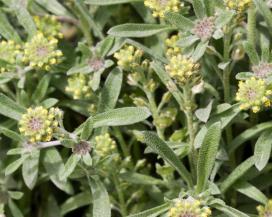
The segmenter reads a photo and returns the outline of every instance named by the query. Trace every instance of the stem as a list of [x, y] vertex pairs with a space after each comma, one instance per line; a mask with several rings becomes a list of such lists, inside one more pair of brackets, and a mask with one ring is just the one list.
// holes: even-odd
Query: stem
[[116, 174], [117, 173], [113, 173], [113, 181], [118, 195], [118, 199], [120, 204], [120, 209], [122, 217], [126, 217], [127, 215], [127, 209], [124, 196], [123, 192], [120, 187], [120, 183], [118, 178]]
[[127, 157], [129, 157], [130, 153], [129, 154], [129, 150], [125, 141], [121, 132], [120, 133], [120, 129], [118, 127], [114, 127], [113, 130], [115, 135], [118, 140], [119, 143], [124, 156]]
[[57, 141], [46, 142], [42, 142], [38, 143], [40, 149], [45, 148], [52, 147], [56, 146], [61, 145], [61, 142], [57, 140]]
[[189, 135], [190, 152], [189, 157], [190, 166], [192, 171], [193, 176], [196, 177], [197, 165], [197, 152], [194, 146], [195, 132], [194, 126], [193, 123], [193, 112], [192, 108], [193, 106], [193, 102], [192, 98], [193, 98], [191, 90], [189, 86], [187, 84], [184, 88], [185, 107], [185, 113]]
[[[231, 99], [230, 98], [230, 77], [231, 71], [229, 66], [227, 66], [225, 70], [223, 72], [223, 80], [224, 94], [224, 98], [225, 102], [230, 103]], [[224, 62], [230, 61], [229, 60], [230, 47], [231, 39], [231, 33], [232, 32], [228, 31], [225, 37], [224, 44], [224, 54], [223, 59], [224, 57]]]

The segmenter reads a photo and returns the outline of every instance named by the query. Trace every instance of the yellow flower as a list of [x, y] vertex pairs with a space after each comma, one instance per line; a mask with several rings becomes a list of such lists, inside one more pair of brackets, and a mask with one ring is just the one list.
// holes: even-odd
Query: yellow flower
[[175, 202], [174, 206], [170, 209], [168, 213], [168, 217], [189, 217], [187, 216], [194, 217], [206, 217], [211, 216], [211, 211], [209, 207], [205, 206], [203, 206], [199, 200], [195, 200], [194, 198], [190, 197], [186, 199], [177, 199]]
[[38, 107], [32, 108], [28, 108], [26, 114], [23, 114], [19, 122], [19, 129], [20, 133], [26, 137], [31, 143], [40, 142], [44, 142], [52, 140], [53, 134], [58, 126], [58, 119], [62, 117], [62, 112], [57, 108], [51, 108], [48, 110], [44, 108], [41, 106]]
[[102, 158], [106, 157], [114, 153], [117, 153], [117, 149], [116, 142], [112, 139], [108, 133], [101, 135], [95, 137], [96, 144], [95, 149], [97, 154]]
[[227, 9], [231, 10], [235, 10], [236, 12], [241, 13], [245, 12], [251, 5], [252, 4], [252, 0], [225, 0], [225, 4], [227, 8]]
[[188, 58], [180, 54], [178, 55], [172, 56], [170, 59], [170, 63], [167, 65], [165, 67], [166, 70], [174, 80], [176, 80], [177, 83], [182, 84], [186, 83], [190, 79], [194, 76], [197, 75], [198, 75], [200, 66], [199, 64], [194, 62], [191, 58]]
[[54, 38], [50, 39], [46, 38], [41, 32], [38, 32], [31, 40], [31, 41], [26, 43], [24, 47], [24, 54], [23, 61], [27, 63], [32, 67], [36, 69], [41, 69], [50, 70], [51, 66], [58, 64], [61, 60], [60, 57], [62, 56], [62, 52], [61, 51], [57, 49], [58, 40]]
[[42, 17], [38, 16], [34, 16], [34, 21], [37, 27], [37, 30], [43, 33], [45, 37], [47, 37], [51, 39], [54, 38], [63, 38], [63, 34], [61, 32], [61, 25], [59, 21], [58, 23], [56, 16], [50, 15], [46, 15]]
[[176, 55], [181, 54], [182, 50], [181, 48], [176, 45], [178, 44], [176, 44], [179, 39], [180, 41], [180, 36], [178, 35], [174, 35], [170, 37], [171, 38], [166, 39], [165, 43], [167, 47], [166, 55], [169, 59], [172, 56]]
[[72, 94], [73, 98], [76, 99], [80, 99], [89, 98], [92, 94], [93, 93], [89, 83], [90, 82], [88, 77], [89, 76], [82, 73], [78, 73], [73, 75], [69, 78], [68, 79], [68, 84], [66, 88], [65, 87], [66, 92]]
[[143, 56], [143, 51], [142, 51], [138, 49], [133, 46], [124, 46], [126, 47], [122, 49], [115, 53], [114, 56], [117, 60], [117, 64], [125, 70], [129, 71], [132, 68], [140, 64], [142, 56]]
[[145, 5], [151, 9], [152, 9], [154, 18], [155, 17], [164, 17], [164, 15], [165, 13], [170, 11], [174, 12], [178, 12], [183, 5], [184, 4], [181, 4], [179, 0], [145, 0], [144, 3]]
[[[18, 56], [19, 55], [21, 54], [21, 46], [15, 43], [14, 41], [10, 40], [8, 41], [1, 41], [0, 44], [0, 60], [2, 60], [6, 62], [8, 64], [15, 64]], [[5, 72], [9, 70], [11, 68], [8, 66], [3, 66], [1, 67], [0, 68], [0, 72]]]
[[264, 80], [260, 79], [257, 79], [254, 77], [251, 78], [245, 81], [240, 81], [239, 83], [239, 87], [238, 91], [236, 95], [236, 100], [240, 102], [241, 102], [240, 109], [242, 110], [246, 110], [250, 108], [251, 108], [254, 113], [256, 113], [260, 111], [261, 107], [268, 107], [271, 105], [271, 101], [270, 96], [272, 95], [272, 91], [268, 88]]
[[269, 200], [267, 204], [264, 206], [261, 205], [257, 207], [257, 208], [259, 215], [257, 216], [262, 217], [271, 217], [272, 215], [272, 200]]

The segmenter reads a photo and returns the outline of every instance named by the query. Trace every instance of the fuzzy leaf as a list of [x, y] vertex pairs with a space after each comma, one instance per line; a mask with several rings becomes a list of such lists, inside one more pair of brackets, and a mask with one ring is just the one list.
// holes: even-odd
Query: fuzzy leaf
[[4, 94], [0, 93], [0, 114], [1, 114], [12, 119], [19, 120], [20, 120], [22, 114], [26, 112], [26, 109], [21, 106], [6, 96]]
[[252, 64], [256, 65], [258, 64], [260, 60], [258, 54], [256, 50], [249, 42], [245, 42], [244, 44], [244, 48], [246, 52], [249, 57]]
[[128, 217], [156, 217], [165, 212], [170, 208], [170, 204], [168, 203], [164, 203], [166, 204], [163, 204], [159, 206], [152, 208], [136, 214], [129, 215]]
[[222, 182], [220, 188], [222, 193], [226, 192], [230, 187], [244, 175], [245, 175], [248, 170], [254, 165], [254, 157], [252, 156], [246, 160], [234, 169], [230, 175]]
[[59, 175], [60, 179], [61, 180], [65, 180], [72, 174], [78, 163], [80, 159], [80, 156], [76, 154], [72, 154], [68, 159], [66, 163], [65, 164], [64, 168], [61, 170]]
[[20, 158], [14, 161], [6, 167], [5, 172], [5, 176], [7, 176], [13, 173], [22, 165], [25, 160], [27, 156], [25, 155]]
[[149, 131], [140, 132], [136, 131], [138, 132], [135, 132], [138, 139], [149, 146], [153, 151], [159, 155], [174, 168], [176, 169], [182, 178], [186, 181], [189, 186], [192, 186], [192, 180], [191, 175], [185, 167], [178, 158], [170, 147], [154, 133]]
[[22, 173], [24, 181], [28, 188], [32, 190], [34, 187], [36, 183], [38, 176], [39, 163], [40, 151], [36, 150], [34, 151], [31, 152], [31, 153], [26, 159], [23, 163], [22, 169]]
[[125, 172], [120, 174], [120, 178], [126, 181], [127, 182], [134, 184], [143, 185], [160, 185], [165, 184], [162, 180], [146, 175], [134, 172]]
[[35, 0], [36, 2], [45, 8], [49, 11], [56, 15], [61, 16], [66, 16], [70, 17], [71, 15], [66, 8], [61, 5], [63, 4], [61, 4], [56, 0]]
[[205, 16], [205, 8], [202, 0], [192, 0], [193, 7], [196, 15], [198, 19], [204, 18]]
[[194, 26], [194, 23], [189, 19], [180, 14], [172, 12], [167, 12], [165, 15], [165, 19], [171, 24], [181, 30], [187, 31], [191, 31]]
[[134, 2], [143, 2], [143, 0], [85, 0], [86, 5], [87, 4], [96, 5], [111, 5], [122, 4]]
[[208, 120], [210, 116], [211, 110], [212, 110], [213, 100], [211, 100], [209, 104], [204, 108], [197, 109], [195, 112], [196, 117], [201, 121], [206, 123]]
[[272, 145], [272, 137], [271, 130], [267, 130], [262, 133], [258, 139], [255, 145], [254, 154], [254, 159], [256, 168], [260, 171], [264, 169], [268, 162], [270, 157]]
[[140, 24], [132, 23], [128, 23], [126, 24], [122, 24], [111, 28], [108, 32], [108, 34], [115, 36], [122, 37], [135, 37], [137, 38], [146, 37], [158, 34], [162, 32], [172, 30], [172, 27], [166, 25], [152, 24]]
[[8, 40], [12, 40], [16, 42], [21, 42], [21, 41], [20, 37], [16, 31], [10, 23], [8, 19], [5, 14], [1, 11], [0, 12], [0, 34], [5, 38]]
[[99, 180], [92, 180], [90, 183], [92, 192], [93, 200], [93, 217], [111, 217], [111, 206], [109, 196], [107, 191], [105, 187], [101, 181]]
[[37, 86], [37, 87], [34, 92], [32, 96], [32, 100], [36, 102], [36, 103], [41, 102], [41, 100], [46, 96], [50, 80], [50, 76], [46, 75], [40, 80], [40, 81]]
[[209, 177], [213, 167], [218, 149], [221, 136], [221, 126], [220, 122], [216, 122], [208, 128], [207, 132], [205, 136], [199, 152], [199, 154], [197, 166], [197, 190], [199, 193], [203, 191], [206, 188], [208, 180]]

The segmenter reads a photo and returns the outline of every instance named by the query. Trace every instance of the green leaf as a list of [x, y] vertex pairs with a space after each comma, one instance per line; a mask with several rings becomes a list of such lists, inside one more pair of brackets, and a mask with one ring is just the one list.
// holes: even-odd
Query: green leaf
[[6, 167], [5, 172], [5, 176], [7, 176], [13, 173], [22, 165], [25, 160], [27, 156], [25, 155], [22, 156], [22, 157], [14, 161]]
[[64, 181], [60, 180], [59, 176], [60, 170], [61, 172], [64, 168], [64, 164], [60, 155], [56, 148], [52, 147], [52, 148], [46, 150], [44, 155], [43, 164], [49, 176], [51, 181], [60, 189], [64, 191], [69, 194], [70, 194], [74, 191], [73, 190], [69, 182]]
[[81, 140], [85, 140], [87, 141], [91, 135], [93, 131], [94, 125], [92, 117], [91, 119], [87, 119], [89, 120], [85, 122], [80, 138]]
[[118, 126], [129, 125], [137, 123], [143, 121], [148, 118], [151, 114], [149, 110], [145, 107], [123, 107], [125, 108], [121, 108], [115, 109], [98, 114], [93, 117], [94, 126], [95, 128], [99, 127], [108, 126]]
[[12, 7], [13, 11], [14, 10], [19, 23], [22, 25], [30, 37], [30, 38], [34, 36], [35, 35], [37, 31], [36, 26], [32, 18], [32, 17], [28, 11], [26, 5], [24, 5], [23, 1], [22, 1], [18, 4], [17, 0], [14, 0], [11, 7]]
[[112, 47], [114, 42], [114, 40], [115, 38], [111, 36], [106, 37], [105, 39], [98, 43], [97, 48], [98, 46], [99, 53], [101, 57], [105, 57], [108, 53]]
[[205, 189], [207, 185], [208, 179], [210, 175], [215, 162], [216, 157], [218, 149], [221, 136], [221, 126], [220, 122], [216, 122], [208, 128], [207, 132], [205, 136], [199, 152], [199, 154], [197, 166], [197, 190], [199, 193], [205, 190]]
[[90, 205], [92, 202], [92, 197], [90, 193], [91, 192], [85, 191], [87, 192], [83, 192], [69, 198], [61, 205], [61, 213], [63, 216], [68, 213], [72, 211], [82, 207], [85, 206]]
[[234, 185], [234, 188], [239, 192], [260, 203], [265, 204], [267, 204], [268, 200], [268, 199], [259, 189], [252, 185], [247, 182], [245, 182], [241, 181]]
[[176, 44], [181, 47], [188, 47], [192, 45], [197, 41], [200, 39], [198, 37], [194, 35], [189, 35], [191, 36], [183, 37], [182, 38], [178, 40]]
[[135, 133], [139, 140], [144, 143], [148, 145], [153, 151], [159, 155], [174, 168], [177, 170], [180, 175], [186, 182], [189, 186], [192, 186], [192, 180], [191, 175], [185, 167], [178, 158], [170, 147], [154, 133], [149, 131], [139, 132], [135, 132]]
[[7, 129], [9, 128], [0, 127], [0, 132], [6, 136], [13, 140], [15, 140], [22, 143], [25, 142], [24, 136], [23, 138], [20, 134], [19, 134], [14, 131]]
[[45, 8], [49, 11], [56, 15], [61, 16], [66, 16], [70, 17], [72, 16], [66, 8], [56, 0], [35, 0], [36, 2]]
[[253, 45], [248, 42], [245, 42], [244, 44], [244, 48], [246, 52], [249, 57], [250, 60], [253, 65], [258, 65], [258, 64], [260, 61], [258, 54], [256, 50], [253, 46]]
[[230, 142], [230, 147], [229, 151], [230, 155], [232, 153], [245, 142], [257, 136], [262, 132], [268, 129], [272, 129], [272, 121], [268, 121], [270, 122], [264, 122], [254, 126], [251, 128], [246, 130], [242, 133], [233, 139], [231, 143]]
[[254, 76], [255, 75], [251, 72], [239, 72], [241, 73], [237, 73], [235, 77], [237, 80], [246, 80]]
[[219, 16], [217, 18], [216, 17], [215, 24], [218, 29], [223, 27], [229, 23], [232, 19], [234, 15], [234, 12], [229, 10], [223, 10], [225, 11], [220, 11]]
[[0, 12], [0, 33], [4, 38], [8, 40], [12, 40], [19, 43], [20, 42], [21, 42], [20, 36], [18, 34], [12, 26], [9, 21], [5, 14], [1, 11]]
[[258, 139], [255, 145], [254, 154], [254, 159], [256, 168], [260, 171], [264, 169], [268, 162], [270, 157], [272, 145], [272, 137], [271, 130], [267, 130], [263, 132]]
[[222, 212], [226, 214], [230, 217], [248, 217], [250, 216], [236, 209], [226, 205], [221, 204], [217, 204], [217, 205], [212, 206], [214, 207]]
[[45, 99], [45, 100], [41, 102], [41, 106], [42, 106], [48, 109], [49, 108], [50, 108], [58, 103], [59, 100], [55, 98], [47, 98], [49, 99]]
[[214, 13], [215, 5], [214, 0], [205, 0], [203, 1], [206, 9], [206, 12], [207, 16], [212, 16]]
[[264, 18], [269, 28], [267, 29], [270, 31], [271, 31], [272, 25], [272, 14], [270, 8], [268, 7], [266, 2], [262, 0], [254, 0], [254, 2], [258, 9], [260, 13]]
[[165, 184], [164, 181], [156, 178], [154, 178], [150, 176], [134, 172], [124, 172], [126, 173], [122, 173], [119, 175], [121, 179], [125, 180], [125, 181], [133, 184], [144, 185], [163, 185]]
[[36, 183], [38, 177], [39, 163], [40, 151], [38, 150], [34, 150], [36, 151], [32, 151], [30, 155], [28, 155], [28, 156], [23, 163], [22, 168], [22, 173], [24, 181], [28, 188], [31, 190], [33, 189]]
[[128, 23], [126, 24], [122, 24], [111, 28], [108, 32], [108, 34], [115, 36], [122, 37], [135, 37], [137, 38], [146, 37], [158, 34], [162, 32], [172, 30], [173, 28], [169, 26], [165, 25], [153, 24], [140, 24], [132, 23]]
[[8, 205], [13, 217], [24, 217], [24, 216], [21, 211], [18, 207], [13, 201], [14, 200], [9, 199], [8, 201]]
[[9, 98], [3, 94], [1, 92], [0, 94], [0, 114], [1, 114], [12, 119], [19, 120], [20, 120], [22, 114], [26, 112], [26, 109], [21, 106], [13, 101]]
[[114, 68], [111, 72], [107, 78], [107, 79], [101, 92], [101, 94], [98, 106], [98, 113], [107, 111], [114, 108], [117, 102], [121, 89], [123, 79], [123, 75], [122, 71], [118, 68]]
[[194, 23], [189, 19], [180, 14], [172, 12], [167, 12], [165, 15], [165, 19], [171, 24], [177, 28], [184, 31], [191, 31], [193, 29], [194, 25]]
[[32, 96], [32, 100], [37, 103], [41, 102], [45, 96], [46, 96], [50, 80], [51, 77], [47, 75], [45, 75], [40, 81], [37, 86], [37, 87], [34, 92]]
[[122, 4], [134, 2], [143, 2], [143, 0], [85, 0], [86, 5], [87, 4], [96, 5], [111, 5]]
[[152, 208], [136, 214], [132, 214], [127, 217], [156, 217], [170, 209], [170, 203], [166, 203], [164, 204], [163, 204], [159, 206]]
[[25, 193], [23, 193], [19, 191], [8, 191], [8, 195], [13, 199], [18, 200], [22, 198], [24, 194]]
[[202, 0], [192, 0], [193, 7], [196, 15], [198, 19], [204, 18], [206, 16], [205, 13], [205, 8]]
[[111, 217], [111, 206], [109, 196], [107, 191], [105, 187], [101, 181], [99, 180], [92, 180], [90, 183], [91, 188], [92, 192], [93, 202], [93, 217]]
[[254, 157], [252, 156], [246, 160], [234, 169], [230, 175], [221, 183], [220, 189], [222, 193], [226, 192], [230, 187], [244, 175], [245, 175], [248, 170], [254, 165]]
[[212, 110], [213, 100], [211, 100], [209, 104], [204, 108], [200, 108], [195, 111], [195, 114], [197, 118], [201, 121], [206, 123], [208, 120], [210, 116], [211, 110]]
[[67, 162], [66, 162], [64, 167], [60, 172], [59, 176], [61, 181], [64, 180], [65, 180], [72, 174], [78, 163], [80, 159], [80, 155], [74, 154], [73, 154], [68, 158]]
[[193, 53], [192, 52], [192, 56], [191, 58], [196, 62], [204, 55], [207, 47], [209, 43], [208, 41], [206, 42], [202, 42], [198, 43], [198, 44], [195, 49]]

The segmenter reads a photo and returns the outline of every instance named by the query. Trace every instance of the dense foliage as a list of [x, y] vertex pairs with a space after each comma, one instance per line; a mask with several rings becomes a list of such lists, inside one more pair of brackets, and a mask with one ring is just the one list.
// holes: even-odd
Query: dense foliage
[[272, 165], [269, 161], [272, 147], [272, 123], [271, 119], [272, 95], [272, 56], [270, 43], [272, 34], [272, 0], [20, 0], [0, 0], [0, 157], [0, 217], [141, 217], [272, 217], [271, 187], [272, 183]]

